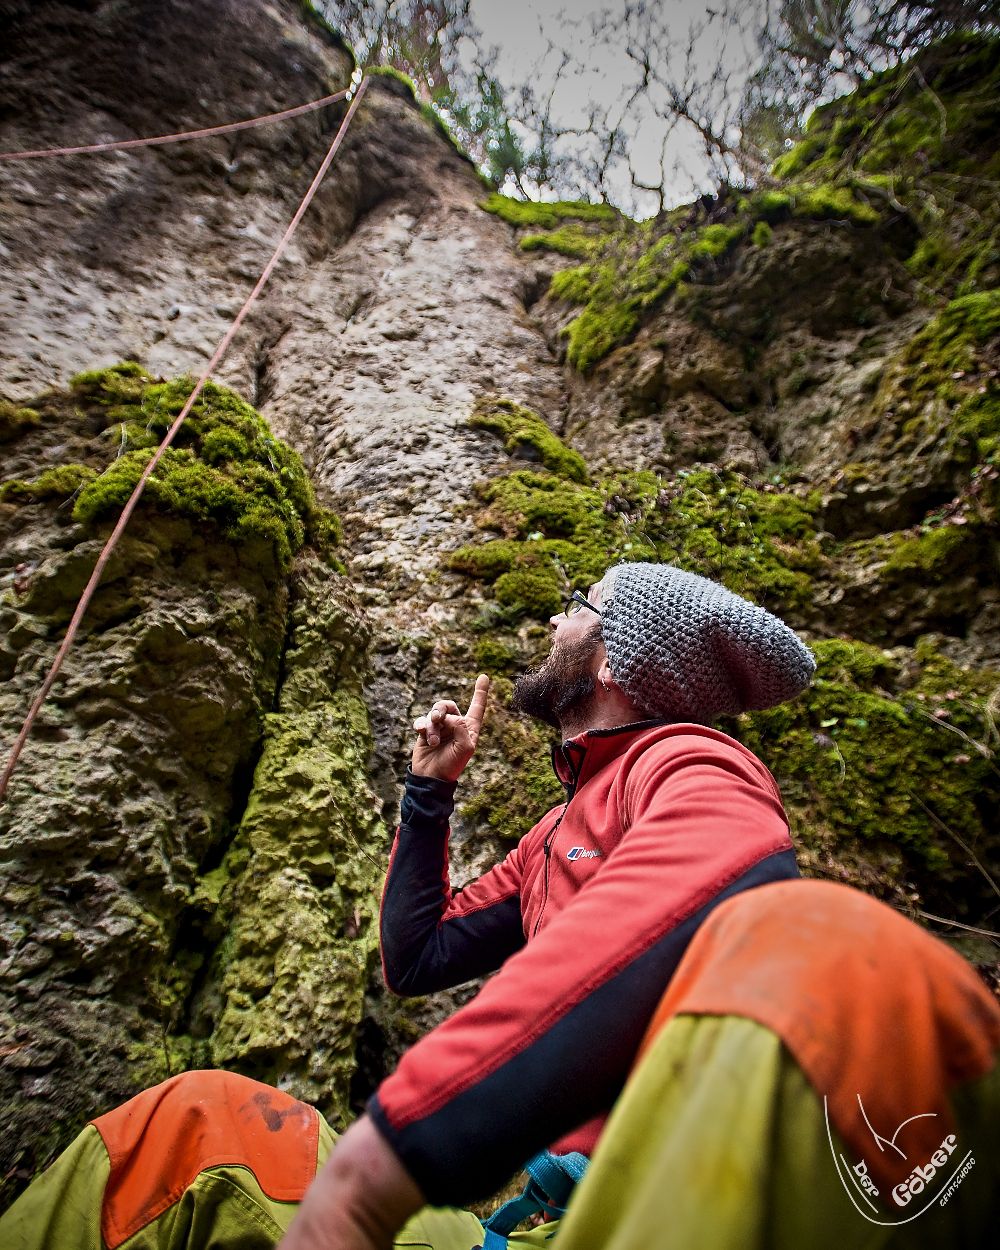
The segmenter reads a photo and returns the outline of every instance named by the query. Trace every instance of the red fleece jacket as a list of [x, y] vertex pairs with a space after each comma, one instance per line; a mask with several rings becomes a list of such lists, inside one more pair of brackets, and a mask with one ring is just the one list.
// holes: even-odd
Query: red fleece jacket
[[562, 745], [555, 754], [557, 771], [567, 787], [568, 803], [547, 813], [498, 866], [453, 895], [449, 885], [447, 840], [454, 785], [410, 776], [383, 894], [381, 928], [384, 979], [399, 994], [424, 994], [501, 968], [474, 999], [412, 1047], [369, 1102], [368, 1111], [432, 1203], [459, 1203], [492, 1191], [539, 1149], [561, 1136], [553, 1150], [589, 1152], [627, 1075], [648, 1022], [695, 930], [715, 905], [740, 890], [799, 874], [779, 793], [769, 771], [747, 749], [721, 732], [699, 725], [647, 722], [610, 731], [591, 731]]

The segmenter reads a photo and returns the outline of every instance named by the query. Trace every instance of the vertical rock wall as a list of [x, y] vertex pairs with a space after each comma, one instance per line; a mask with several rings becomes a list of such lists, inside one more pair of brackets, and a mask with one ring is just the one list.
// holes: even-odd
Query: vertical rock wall
[[[19, 1182], [98, 1109], [190, 1061], [176, 1041], [204, 955], [214, 904], [208, 884], [245, 800], [258, 747], [261, 718], [274, 697], [284, 638], [288, 596], [284, 573], [267, 545], [232, 542], [214, 526], [162, 507], [140, 510], [109, 566], [83, 630], [34, 729], [0, 811], [0, 908], [3, 1062], [0, 1072], [0, 1172]], [[36, 467], [31, 480], [7, 482], [0, 505], [0, 562], [7, 585], [0, 602], [2, 684], [0, 714], [4, 744], [12, 742], [96, 559], [107, 526], [73, 520], [75, 482], [64, 478], [106, 458], [104, 415], [78, 394], [40, 404], [38, 426], [7, 446], [8, 461]], [[80, 464], [51, 466], [69, 451]]]
[[[463, 514], [475, 483], [507, 460], [493, 439], [466, 426], [476, 398], [504, 392], [558, 414], [563, 387], [558, 362], [523, 310], [534, 270], [510, 250], [511, 229], [477, 207], [486, 192], [471, 166], [432, 129], [397, 82], [373, 82], [335, 167], [218, 376], [252, 401], [305, 459], [320, 501], [344, 516], [343, 574], [314, 554], [287, 575], [271, 553], [159, 504], [137, 514], [33, 737], [0, 815], [5, 1009], [0, 1169], [15, 1190], [87, 1120], [141, 1085], [192, 1065], [218, 1063], [279, 1083], [344, 1121], [361, 1015], [369, 1010], [361, 1085], [375, 1081], [416, 1026], [364, 993], [371, 983], [377, 894], [415, 698], [470, 684], [477, 665], [469, 630], [483, 597], [440, 563], [473, 530]], [[71, 520], [80, 480], [51, 475], [81, 463], [95, 471], [156, 441], [143, 418], [92, 409], [60, 391], [76, 371], [131, 358], [166, 376], [199, 371], [246, 294], [325, 152], [344, 109], [228, 138], [116, 156], [1, 166], [3, 274], [0, 308], [4, 480], [26, 483], [0, 505], [3, 741], [11, 741], [96, 555], [103, 530]], [[0, 27], [9, 54], [0, 81], [0, 146], [8, 149], [164, 132], [275, 110], [344, 86], [352, 63], [337, 41], [303, 22], [297, 2], [129, 5], [5, 6]], [[482, 862], [495, 847], [469, 842], [467, 860]], [[423, 1021], [448, 1008], [441, 1003], [416, 1010]]]
[[263, 746], [240, 829], [219, 870], [220, 914], [229, 916], [193, 1013], [192, 1029], [209, 1037], [211, 1063], [266, 1080], [321, 1108], [331, 1122], [345, 1127], [363, 999], [377, 953], [377, 904], [383, 869], [384, 834], [378, 800], [366, 778], [372, 738], [360, 688], [366, 672], [368, 633], [344, 578], [315, 555], [307, 554], [296, 565], [282, 681], [275, 712], [265, 718]]

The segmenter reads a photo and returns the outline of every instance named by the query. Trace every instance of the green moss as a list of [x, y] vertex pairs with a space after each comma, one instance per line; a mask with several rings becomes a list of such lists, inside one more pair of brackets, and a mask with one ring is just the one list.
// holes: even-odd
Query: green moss
[[568, 340], [567, 356], [569, 363], [582, 372], [586, 372], [618, 345], [628, 340], [639, 326], [640, 318], [637, 310], [624, 303], [616, 303], [609, 306], [590, 306], [575, 319], [563, 333]]
[[503, 540], [496, 540], [460, 548], [446, 557], [447, 565], [451, 569], [490, 583], [494, 582], [501, 574], [509, 571], [518, 562], [522, 549], [520, 543]]
[[957, 839], [973, 849], [983, 863], [997, 862], [998, 833], [986, 814], [996, 810], [1000, 789], [992, 755], [988, 701], [1000, 680], [1000, 673], [962, 669], [944, 657], [929, 637], [913, 651], [888, 653], [855, 641], [836, 640], [813, 643], [818, 666], [814, 685], [794, 702], [740, 719], [739, 737], [768, 763], [781, 787], [797, 838], [806, 852], [860, 860], [866, 869], [860, 883], [870, 888], [873, 875], [883, 876], [887, 888], [949, 898], [950, 914], [977, 915], [977, 899], [986, 899], [988, 891]]
[[549, 538], [571, 537], [580, 533], [581, 528], [601, 523], [594, 515], [602, 503], [598, 490], [580, 488], [571, 481], [549, 474], [519, 470], [485, 484], [480, 491], [481, 498], [489, 504], [485, 519], [493, 526], [531, 541], [540, 533]]
[[[146, 485], [143, 505], [199, 522], [218, 525], [226, 536], [257, 551], [272, 552], [279, 567], [285, 570], [309, 533], [314, 533], [328, 549], [338, 538], [336, 523], [319, 511], [299, 455], [275, 437], [255, 409], [235, 393], [209, 381]], [[160, 383], [133, 361], [80, 374], [70, 384], [77, 404], [106, 422], [106, 442], [115, 448], [116, 457], [100, 474], [91, 465], [65, 465], [49, 470], [31, 483], [7, 483], [3, 495], [11, 502], [76, 496], [72, 516], [78, 523], [90, 526], [118, 514], [153, 456], [153, 450], [187, 402], [195, 384], [189, 377]]]
[[912, 341], [907, 353], [907, 360], [918, 365], [930, 366], [939, 372], [950, 372], [971, 368], [974, 350], [1000, 334], [1000, 289], [985, 292], [973, 293], [952, 300]]
[[571, 587], [598, 580], [608, 566], [623, 558], [665, 561], [720, 580], [734, 590], [789, 616], [812, 604], [814, 577], [825, 561], [818, 534], [819, 493], [802, 497], [781, 491], [768, 482], [755, 487], [738, 474], [683, 470], [669, 483], [648, 472], [609, 476], [587, 484], [546, 472], [518, 470], [479, 485], [478, 525], [498, 537], [453, 551], [447, 559], [448, 567], [492, 585], [508, 621], [528, 616], [542, 621], [558, 609]]
[[973, 449], [973, 457], [979, 462], [1000, 462], [1000, 389], [994, 380], [989, 385], [978, 389], [964, 399], [954, 412], [951, 428], [953, 443], [967, 445]]
[[405, 86], [414, 104], [418, 99], [418, 93], [413, 79], [404, 72], [390, 65], [375, 65], [366, 67], [364, 71], [367, 77], [391, 79]]
[[688, 254], [690, 260], [709, 258], [715, 259], [725, 255], [746, 233], [743, 225], [728, 226], [721, 224], [712, 224], [698, 232], [696, 239], [691, 245]]
[[[258, 539], [273, 547], [280, 568], [287, 568], [295, 551], [303, 544], [305, 533], [303, 518], [271, 474], [258, 465], [244, 463], [227, 472], [205, 465], [192, 450], [169, 448], [146, 485], [145, 501], [167, 511], [201, 522], [217, 523], [228, 538], [243, 542]], [[86, 525], [120, 512], [154, 453], [148, 451], [127, 452], [82, 491], [74, 507], [73, 518]]]
[[748, 211], [755, 220], [761, 222], [773, 222], [787, 217], [791, 214], [792, 198], [787, 192], [772, 189], [759, 192], [751, 197], [748, 204]]
[[478, 639], [473, 650], [473, 659], [477, 668], [491, 674], [502, 674], [518, 663], [519, 656], [516, 648], [491, 637]]
[[803, 172], [825, 151], [825, 145], [819, 137], [806, 137], [785, 154], [777, 159], [771, 170], [772, 176], [782, 179], [791, 178]]
[[1000, 174], [1000, 152], [995, 144], [996, 100], [1000, 94], [1000, 42], [995, 35], [957, 34], [918, 52], [912, 61], [875, 75], [851, 94], [814, 110], [803, 140], [776, 162], [771, 173], [777, 178], [814, 186], [835, 187], [843, 200], [821, 215], [843, 217], [845, 207], [858, 220], [847, 194], [852, 189], [860, 191], [870, 206], [882, 203], [906, 214], [921, 234], [906, 265], [926, 286], [952, 293], [991, 289], [1000, 275], [1000, 225], [995, 209], [995, 184]]
[[589, 264], [562, 270], [553, 275], [548, 292], [555, 297], [572, 303], [585, 304], [590, 299], [593, 286], [593, 269]]
[[583, 201], [534, 202], [517, 200], [496, 192], [480, 204], [481, 208], [500, 217], [509, 224], [516, 227], [533, 227], [541, 229], [554, 229], [567, 219], [606, 224], [612, 224], [620, 218], [617, 210], [604, 203], [593, 204]]
[[682, 284], [712, 280], [720, 261], [744, 239], [750, 226], [745, 220], [729, 225], [717, 223], [676, 235], [671, 228], [657, 238], [652, 235], [652, 223], [630, 224], [601, 241], [601, 261], [565, 270], [553, 276], [549, 295], [586, 306], [561, 332], [567, 339], [567, 358], [574, 367], [585, 372], [633, 335], [641, 323], [644, 314], [672, 293], [681, 298]]
[[520, 241], [520, 246], [523, 251], [545, 250], [573, 258], [582, 259], [589, 258], [600, 246], [600, 239], [586, 233], [578, 228], [564, 226], [554, 231], [526, 235]]
[[296, 567], [290, 631], [278, 708], [266, 718], [263, 748], [237, 836], [227, 852], [219, 908], [228, 918], [227, 930], [215, 950], [205, 1005], [211, 1012], [211, 1063], [281, 1086], [319, 1108], [331, 1123], [341, 1127], [350, 1119], [349, 1098], [365, 995], [377, 949], [378, 890], [383, 874], [386, 833], [377, 815], [380, 805], [369, 784], [370, 724], [360, 688], [368, 673], [365, 626], [350, 608], [347, 588], [308, 554]]
[[39, 425], [41, 421], [41, 414], [36, 410], [31, 408], [18, 406], [9, 401], [0, 399], [0, 444], [12, 441], [21, 436], [26, 431]]
[[956, 558], [960, 549], [968, 542], [969, 534], [964, 526], [946, 525], [898, 542], [884, 566], [887, 575], [907, 575], [918, 574], [931, 575], [935, 581], [955, 574], [957, 566]]
[[124, 361], [111, 366], [96, 370], [82, 372], [71, 378], [70, 387], [74, 392], [103, 404], [119, 403], [123, 401], [140, 400], [147, 385], [153, 381], [152, 375], [135, 361]]
[[104, 434], [110, 446], [115, 447], [116, 451], [138, 450], [157, 446], [162, 439], [162, 431], [158, 432], [137, 422], [128, 420], [127, 418], [105, 428]]
[[851, 187], [829, 183], [815, 185], [803, 184], [790, 190], [793, 216], [813, 218], [820, 220], [835, 219], [850, 221], [858, 225], [869, 225], [879, 222], [880, 213], [869, 204], [858, 199]]
[[343, 543], [343, 528], [339, 518], [333, 511], [318, 507], [313, 510], [309, 519], [308, 534], [311, 543], [321, 552], [328, 554]]
[[783, 190], [769, 190], [757, 193], [747, 202], [747, 212], [755, 221], [770, 223], [781, 221], [790, 217], [847, 220], [859, 225], [876, 224], [880, 219], [880, 213], [863, 197], [863, 182], [854, 179], [844, 182], [807, 180], [790, 182]]
[[38, 477], [30, 481], [12, 480], [0, 485], [0, 501], [15, 504], [33, 503], [45, 500], [68, 500], [96, 478], [96, 470], [83, 465], [69, 464], [47, 469]]
[[885, 374], [872, 402], [872, 414], [900, 450], [920, 448], [923, 455], [932, 440], [957, 469], [970, 470], [995, 458], [1000, 444], [1000, 386], [991, 365], [989, 345], [1000, 333], [1000, 291], [973, 293], [949, 302], [908, 344]]
[[587, 480], [586, 465], [581, 456], [564, 445], [537, 414], [526, 408], [509, 401], [480, 401], [469, 422], [471, 428], [488, 430], [501, 438], [508, 454], [536, 460], [553, 472], [576, 481], [583, 482]]
[[538, 619], [545, 619], [562, 610], [564, 595], [553, 569], [540, 570], [526, 569], [504, 573], [498, 577], [494, 588], [497, 602], [512, 609], [519, 615], [526, 615]]
[[219, 426], [208, 431], [202, 441], [201, 456], [209, 464], [214, 465], [234, 461], [245, 461], [250, 455], [250, 444], [245, 436], [237, 430], [226, 426]]
[[773, 231], [770, 225], [765, 221], [758, 221], [755, 225], [752, 235], [752, 240], [754, 247], [763, 248], [768, 246], [772, 240], [773, 236]]

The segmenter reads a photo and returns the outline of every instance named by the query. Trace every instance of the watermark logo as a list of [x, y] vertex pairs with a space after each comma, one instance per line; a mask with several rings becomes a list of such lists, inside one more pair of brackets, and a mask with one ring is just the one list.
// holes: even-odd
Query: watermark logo
[[581, 846], [574, 846], [567, 851], [566, 856], [567, 860], [574, 861], [580, 859], [592, 859], [602, 857], [602, 852], [598, 849], [586, 849]]
[[[829, 1143], [838, 1175], [855, 1208], [870, 1222], [882, 1226], [893, 1227], [911, 1222], [935, 1204], [945, 1207], [975, 1163], [971, 1150], [962, 1155], [955, 1133], [944, 1134], [939, 1146], [926, 1158], [912, 1160], [897, 1141], [906, 1126], [916, 1120], [937, 1118], [937, 1112], [920, 1113], [903, 1120], [889, 1139], [879, 1133], [871, 1123], [860, 1096], [857, 1095], [858, 1106], [865, 1125], [872, 1135], [874, 1147], [885, 1157], [894, 1151], [894, 1157], [880, 1159], [879, 1175], [884, 1176], [887, 1171], [900, 1178], [883, 1197], [883, 1207], [879, 1207], [873, 1200], [881, 1195], [867, 1158], [862, 1158], [852, 1164], [835, 1148], [831, 1128], [828, 1099], [824, 1096], [824, 1112]], [[907, 1211], [905, 1217], [894, 1220], [877, 1218], [887, 1210]]]

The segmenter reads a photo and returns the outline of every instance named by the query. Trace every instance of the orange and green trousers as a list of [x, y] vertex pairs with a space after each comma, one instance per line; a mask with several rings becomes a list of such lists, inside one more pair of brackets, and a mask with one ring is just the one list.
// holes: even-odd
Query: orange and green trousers
[[[883, 904], [841, 885], [786, 880], [727, 899], [701, 926], [673, 977], [564, 1219], [510, 1234], [511, 1246], [558, 1245], [559, 1250], [841, 1250], [926, 1249], [975, 1250], [991, 1243], [1000, 1219], [1000, 1006], [972, 968], [948, 947]], [[282, 1092], [229, 1072], [182, 1073], [95, 1120], [0, 1220], [3, 1250], [263, 1250], [277, 1245], [336, 1137], [316, 1111]], [[394, 1244], [436, 1250], [472, 1250], [483, 1243], [483, 1225], [470, 1211], [426, 1207], [405, 1226]]]

